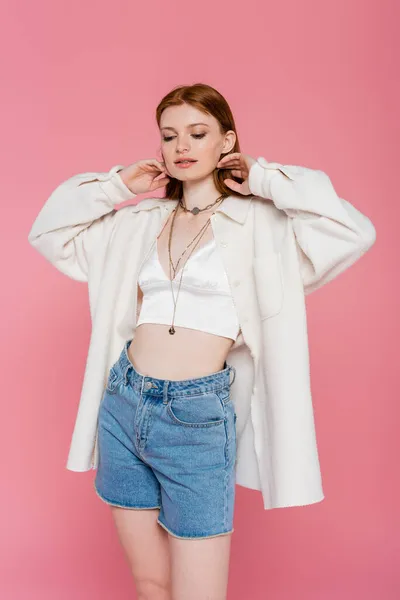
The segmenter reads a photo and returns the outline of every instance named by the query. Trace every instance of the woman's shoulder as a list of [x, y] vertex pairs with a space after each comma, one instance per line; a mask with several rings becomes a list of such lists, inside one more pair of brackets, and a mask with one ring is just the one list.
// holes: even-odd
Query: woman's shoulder
[[[163, 210], [163, 208], [167, 209], [169, 202], [175, 203], [176, 202], [167, 198], [151, 197], [147, 197], [134, 204], [130, 204], [122, 207], [117, 210], [114, 216], [115, 228], [121, 231], [121, 228], [132, 231], [132, 227], [140, 226], [144, 223], [143, 218], [147, 215], [156, 217], [159, 209]], [[168, 212], [165, 209], [165, 214]], [[146, 221], [148, 223], [147, 218]]]
[[136, 214], [141, 212], [150, 210], [154, 208], [161, 207], [167, 207], [170, 202], [177, 202], [168, 198], [152, 197], [145, 197], [135, 204], [131, 204], [123, 207], [118, 212], [124, 211], [125, 215], [129, 213]]

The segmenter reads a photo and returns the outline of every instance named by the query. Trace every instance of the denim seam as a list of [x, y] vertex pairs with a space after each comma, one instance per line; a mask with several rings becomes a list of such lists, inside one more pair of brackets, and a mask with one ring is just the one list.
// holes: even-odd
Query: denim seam
[[[183, 390], [174, 392], [173, 391], [169, 392], [171, 399], [179, 398], [180, 399], [196, 397], [201, 396], [205, 394], [213, 393], [219, 397], [219, 393], [227, 387], [227, 383], [217, 387], [209, 388], [208, 386], [204, 389], [199, 388], [196, 392], [188, 391]], [[133, 389], [139, 392], [143, 385], [143, 381], [140, 386], [138, 382], [133, 384]], [[152, 396], [163, 395], [163, 391], [159, 390], [157, 393], [153, 393], [149, 390], [145, 390]], [[168, 380], [164, 380], [169, 384], [172, 382]]]
[[224, 423], [224, 418], [222, 419], [204, 423], [187, 423], [177, 418], [173, 412], [170, 403], [168, 403], [167, 408], [167, 410], [174, 422], [175, 422], [180, 425], [187, 427], [203, 428], [212, 427], [218, 426]]
[[142, 453], [144, 451], [146, 446], [149, 434], [151, 429], [151, 425], [153, 418], [153, 414], [155, 406], [155, 404], [151, 402], [149, 408], [148, 406], [147, 422], [144, 433], [144, 439], [143, 439], [141, 447], [140, 446], [139, 449]]
[[232, 533], [235, 529], [233, 528], [227, 531], [221, 532], [217, 534], [213, 534], [209, 535], [205, 534], [182, 536], [179, 535], [175, 533], [170, 529], [163, 523], [158, 519], [157, 520], [157, 521], [160, 525], [162, 527], [168, 532], [175, 537], [185, 539], [200, 539], [211, 538], [220, 536]]
[[227, 526], [228, 520], [228, 468], [225, 469], [224, 480], [224, 528], [228, 527]]

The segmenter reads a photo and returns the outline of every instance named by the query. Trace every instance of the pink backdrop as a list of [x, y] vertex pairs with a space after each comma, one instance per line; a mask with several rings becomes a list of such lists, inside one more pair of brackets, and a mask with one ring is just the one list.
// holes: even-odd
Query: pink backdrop
[[326, 170], [339, 193], [371, 218], [377, 229], [377, 243], [363, 259], [329, 285], [307, 298], [313, 391], [317, 432], [326, 500], [312, 506], [263, 511], [260, 493], [238, 487], [228, 600], [394, 600], [400, 597], [400, 581], [394, 565], [399, 556], [399, 396], [398, 389], [399, 355], [398, 234], [399, 40], [394, 0], [312, 1], [217, 3], [128, 2], [24, 1], [2, 2], [2, 182], [2, 381], [0, 597], [5, 600], [121, 600], [134, 598], [132, 579], [117, 539], [109, 510], [93, 492], [94, 471], [81, 474], [66, 471], [65, 465], [78, 404], [90, 334], [87, 287], [62, 275], [30, 247], [26, 237], [44, 201], [61, 181], [78, 172], [104, 170], [144, 158], [160, 156], [154, 110], [161, 97], [176, 85], [201, 81], [217, 87], [231, 104], [237, 123], [242, 151], [254, 157]]

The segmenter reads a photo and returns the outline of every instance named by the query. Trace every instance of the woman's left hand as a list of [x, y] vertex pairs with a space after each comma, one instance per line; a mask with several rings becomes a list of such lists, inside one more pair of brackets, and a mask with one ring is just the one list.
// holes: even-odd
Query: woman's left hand
[[250, 195], [251, 193], [248, 183], [249, 172], [252, 165], [257, 161], [252, 157], [239, 152], [226, 155], [217, 164], [217, 168], [230, 169], [233, 176], [243, 179], [243, 183], [239, 183], [231, 179], [224, 179], [224, 183], [231, 189], [243, 195]]

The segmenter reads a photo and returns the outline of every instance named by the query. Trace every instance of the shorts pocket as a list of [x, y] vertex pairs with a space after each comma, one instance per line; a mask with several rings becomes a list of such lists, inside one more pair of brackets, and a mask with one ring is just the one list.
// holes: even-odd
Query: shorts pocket
[[224, 409], [219, 397], [216, 392], [207, 392], [203, 394], [181, 397], [172, 397], [168, 405], [168, 412], [173, 421], [183, 426], [192, 427], [212, 427], [224, 424], [225, 418]]

